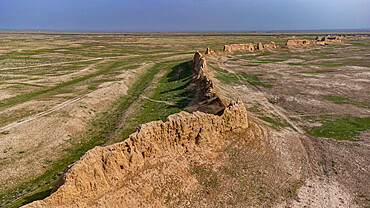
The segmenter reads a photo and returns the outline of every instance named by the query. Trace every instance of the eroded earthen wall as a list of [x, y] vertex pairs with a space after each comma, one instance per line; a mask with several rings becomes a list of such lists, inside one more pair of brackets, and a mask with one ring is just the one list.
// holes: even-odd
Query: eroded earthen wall
[[[121, 189], [125, 181], [129, 180], [128, 176], [143, 167], [146, 160], [160, 157], [171, 154], [177, 155], [199, 151], [208, 150], [217, 151], [225, 141], [232, 137], [233, 134], [239, 133], [247, 129], [249, 124], [245, 107], [242, 102], [231, 102], [228, 106], [224, 107], [221, 114], [217, 115], [200, 112], [196, 112], [192, 113], [182, 112], [169, 116], [165, 122], [161, 121], [155, 121], [145, 124], [140, 125], [134, 133], [130, 135], [126, 141], [104, 147], [96, 147], [89, 151], [78, 161], [69, 167], [68, 169], [56, 183], [52, 195], [43, 200], [34, 202], [24, 207], [88, 207], [93, 202], [98, 200], [116, 190]], [[193, 61], [194, 79], [195, 84], [199, 86], [200, 93], [204, 95], [204, 100], [215, 99], [220, 99], [217, 94], [206, 63], [205, 57], [198, 52], [195, 53]]]

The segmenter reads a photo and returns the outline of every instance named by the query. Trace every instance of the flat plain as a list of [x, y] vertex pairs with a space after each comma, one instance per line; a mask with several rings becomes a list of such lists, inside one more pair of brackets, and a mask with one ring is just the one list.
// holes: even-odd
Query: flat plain
[[[140, 124], [155, 120], [165, 120], [167, 116], [185, 110], [193, 98], [195, 93], [189, 89], [192, 76], [190, 61], [195, 51], [204, 51], [208, 47], [214, 50], [222, 50], [223, 45], [237, 43], [268, 43], [273, 40], [278, 46], [284, 46], [288, 38], [279, 38], [273, 33], [59, 33], [8, 32], [0, 34], [0, 199], [0, 206], [17, 207], [48, 196], [56, 180], [68, 166], [77, 160], [88, 150], [98, 145], [104, 146], [122, 141], [128, 137]], [[259, 123], [270, 127], [280, 132], [291, 131], [308, 136], [326, 158], [321, 161], [313, 161], [324, 171], [350, 187], [354, 180], [339, 179], [349, 174], [362, 180], [368, 168], [370, 113], [370, 79], [369, 38], [344, 40], [342, 44], [320, 46], [311, 48], [285, 49], [261, 52], [236, 52], [221, 56], [210, 57], [208, 63], [222, 91], [234, 99], [241, 99], [252, 117]], [[356, 200], [363, 204], [370, 199], [365, 183], [353, 185], [358, 193]], [[313, 39], [315, 34], [302, 34], [295, 34], [300, 39]]]

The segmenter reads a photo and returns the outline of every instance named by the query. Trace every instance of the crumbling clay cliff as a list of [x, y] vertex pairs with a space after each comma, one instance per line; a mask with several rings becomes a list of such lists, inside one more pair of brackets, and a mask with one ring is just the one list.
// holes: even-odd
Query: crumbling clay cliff
[[[88, 152], [77, 162], [71, 166], [56, 184], [53, 195], [41, 201], [37, 201], [25, 207], [126, 207], [131, 199], [125, 200], [124, 195], [130, 190], [125, 190], [124, 183], [132, 178], [132, 173], [138, 172], [143, 168], [146, 161], [155, 158], [160, 158], [166, 155], [192, 153], [206, 149], [215, 151], [221, 147], [224, 142], [234, 134], [242, 131], [248, 128], [248, 121], [246, 111], [244, 105], [240, 102], [232, 102], [224, 111], [221, 116], [197, 112], [192, 114], [183, 112], [169, 116], [165, 122], [160, 121], [156, 121], [141, 125], [126, 141], [106, 147], [96, 147]], [[120, 198], [118, 206], [116, 201], [105, 201], [109, 197]]]
[[[196, 112], [192, 113], [182, 112], [169, 116], [165, 122], [155, 121], [141, 125], [126, 141], [105, 147], [96, 147], [89, 151], [78, 161], [72, 165], [68, 169], [57, 182], [53, 190], [53, 194], [44, 200], [31, 203], [25, 207], [127, 207], [133, 200], [123, 198], [128, 191], [123, 185], [136, 173], [140, 172], [148, 160], [164, 157], [169, 155], [188, 154], [205, 151], [218, 151], [230, 137], [246, 130], [249, 124], [246, 110], [242, 102], [231, 102], [227, 107], [219, 96], [213, 82], [209, 77], [209, 73], [204, 56], [198, 52], [194, 56], [193, 62], [195, 77], [193, 83], [199, 87], [198, 96], [203, 97], [198, 101], [207, 103], [210, 107], [209, 111], [217, 112], [218, 115]], [[121, 198], [117, 206], [117, 200], [110, 201], [105, 199], [112, 196]]]
[[205, 56], [198, 52], [196, 52], [193, 58], [193, 73], [195, 76], [192, 85], [193, 89], [197, 92], [196, 98], [193, 102], [192, 105], [189, 109], [193, 111], [197, 110], [208, 113], [216, 114], [224, 109], [228, 105], [229, 101], [227, 98], [222, 98], [217, 89], [212, 79], [211, 71], [209, 69], [207, 65]]

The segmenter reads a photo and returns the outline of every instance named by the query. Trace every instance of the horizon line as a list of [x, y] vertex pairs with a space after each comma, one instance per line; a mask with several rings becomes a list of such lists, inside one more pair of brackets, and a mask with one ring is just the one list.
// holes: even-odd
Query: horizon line
[[202, 33], [223, 32], [227, 33], [228, 32], [253, 33], [260, 32], [268, 33], [285, 32], [370, 32], [370, 28], [356, 29], [291, 29], [283, 30], [285, 29], [279, 30], [280, 29], [268, 30], [221, 30], [223, 29], [217, 30], [81, 30], [75, 29], [77, 30], [51, 29], [4, 29], [0, 28], [0, 31], [19, 32], [25, 31], [26, 32], [76, 32], [99, 33], [164, 33], [168, 32], [173, 33], [198, 33], [196, 32]]

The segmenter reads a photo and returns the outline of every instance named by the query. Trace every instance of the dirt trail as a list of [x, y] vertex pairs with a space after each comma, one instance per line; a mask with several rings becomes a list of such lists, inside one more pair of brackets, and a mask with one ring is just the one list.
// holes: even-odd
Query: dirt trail
[[30, 81], [30, 82], [27, 83], [32, 83], [36, 84], [41, 82], [42, 83], [60, 83], [65, 82], [74, 78], [80, 75], [84, 75], [88, 73], [85, 72], [95, 73], [93, 72], [98, 71], [95, 69], [94, 71], [94, 67], [95, 65], [103, 63], [109, 60], [105, 59], [101, 59], [101, 61], [87, 65], [86, 67], [78, 71], [60, 76], [58, 77], [44, 77], [40, 76], [40, 79]]
[[78, 101], [82, 99], [85, 96], [81, 96], [76, 98], [70, 99], [53, 107], [52, 108], [40, 113], [38, 113], [34, 115], [24, 119], [19, 120], [15, 122], [9, 124], [5, 126], [0, 128], [0, 132], [10, 130], [10, 129], [18, 126], [28, 122], [47, 115], [52, 113], [62, 108]]
[[[0, 128], [0, 132], [7, 131], [8, 131], [13, 128], [36, 119], [50, 114], [60, 109], [76, 102], [80, 100], [84, 97], [87, 95], [85, 95], [70, 99], [51, 108], [43, 112], [38, 113], [29, 117], [20, 119], [20, 120], [13, 122], [5, 126], [1, 127]], [[168, 57], [161, 59], [163, 60], [172, 59], [170, 58], [177, 59], [185, 57], [183, 56], [188, 56], [188, 54], [184, 55], [177, 55]], [[95, 63], [94, 63], [77, 72], [73, 73], [75, 75], [76, 73], [80, 73], [90, 69], [97, 64]], [[163, 101], [159, 101], [148, 98], [144, 98], [150, 100], [154, 102], [159, 102], [164, 103], [169, 105], [173, 105], [175, 104], [169, 102]], [[100, 60], [105, 61], [108, 59], [113, 58], [117, 58], [115, 57], [109, 57], [105, 59], [102, 58], [92, 59], [89, 60]], [[140, 70], [147, 66], [148, 64], [144, 62], [137, 70]], [[127, 56], [121, 56], [121, 58], [133, 57], [139, 55], [129, 55]], [[129, 71], [125, 72], [123, 76], [128, 73], [128, 72]], [[69, 74], [68, 76], [69, 76], [73, 74]], [[164, 53], [162, 54], [166, 54], [168, 53]]]
[[258, 99], [259, 103], [268, 109], [270, 113], [271, 112], [277, 114], [279, 117], [283, 119], [297, 131], [301, 134], [305, 134], [305, 131], [293, 123], [285, 114], [281, 108], [270, 103], [266, 97], [264, 95], [263, 97], [263, 93], [257, 93], [261, 95], [261, 96], [258, 97], [261, 99]]
[[30, 66], [17, 67], [7, 68], [0, 69], [0, 71], [5, 70], [21, 69], [30, 68], [40, 67], [44, 66], [48, 66], [64, 64], [77, 63], [81, 63], [91, 61], [97, 60], [101, 60], [104, 59], [100, 57], [98, 58], [89, 59], [85, 60], [73, 61], [65, 62], [61, 62], [55, 63], [45, 64]]
[[[269, 102], [265, 95], [259, 88], [252, 85], [243, 85], [241, 86], [233, 86], [234, 89], [243, 88], [243, 90], [247, 89], [248, 93], [251, 95], [253, 94], [253, 96], [257, 102], [263, 106], [270, 112], [277, 115], [281, 118], [283, 119], [290, 125], [298, 132], [301, 134], [305, 134], [305, 131], [298, 126], [293, 123], [285, 114], [283, 110], [279, 107], [274, 105]], [[224, 70], [229, 71], [233, 74], [238, 75], [229, 69], [232, 67], [229, 67], [225, 64], [219, 64], [219, 67]], [[239, 76], [237, 76], [240, 81], [241, 81]]]
[[[38, 113], [29, 117], [22, 119], [19, 120], [9, 124], [0, 128], [0, 132], [7, 131], [13, 128], [23, 124], [34, 120], [43, 116], [49, 115], [50, 114], [56, 111], [74, 103], [82, 99], [88, 95], [84, 95], [82, 96], [76, 97], [63, 102], [43, 112]], [[147, 63], [143, 63], [137, 70], [141, 70], [142, 69], [148, 65]], [[125, 77], [129, 72], [130, 71], [126, 71], [122, 76]]]
[[[126, 121], [129, 116], [136, 112], [137, 107], [138, 109], [140, 99], [149, 99], [148, 97], [144, 95], [147, 91], [148, 92], [156, 87], [156, 85], [161, 77], [165, 74], [165, 71], [164, 70], [157, 72], [151, 81], [151, 82], [141, 93], [141, 94], [137, 100], [132, 103], [122, 115], [120, 121]], [[117, 129], [113, 132], [110, 135], [111, 140], [114, 141], [115, 139], [120, 137], [122, 129], [127, 125], [125, 122], [121, 122], [117, 127]], [[156, 62], [159, 63], [161, 62]]]
[[[127, 58], [139, 56], [143, 56], [141, 55], [128, 55], [126, 56], [121, 56], [103, 57], [105, 58], [101, 57], [95, 58], [82, 60], [76, 61], [60, 62], [54, 63], [44, 64], [29, 66], [16, 67], [6, 68], [0, 69], [0, 71], [7, 70], [20, 69], [33, 68], [45, 66], [61, 65], [63, 64], [80, 63], [92, 61], [99, 60], [103, 60], [119, 58]], [[159, 53], [162, 54], [169, 54], [167, 53]], [[154, 54], [157, 55], [159, 54]]]
[[155, 100], [145, 96], [142, 96], [142, 98], [155, 102], [159, 103], [163, 103], [171, 106], [175, 106], [175, 104], [170, 102], [166, 101]]

